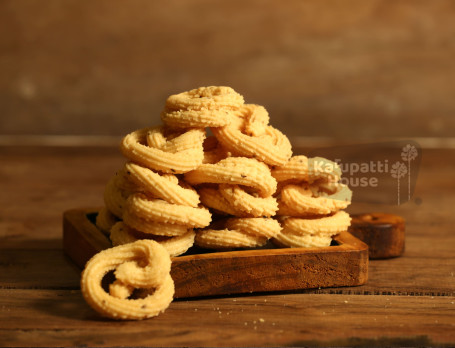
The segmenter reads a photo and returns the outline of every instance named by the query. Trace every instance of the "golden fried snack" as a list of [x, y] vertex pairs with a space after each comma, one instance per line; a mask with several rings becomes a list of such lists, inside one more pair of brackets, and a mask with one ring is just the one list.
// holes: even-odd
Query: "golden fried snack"
[[249, 157], [253, 157], [270, 165], [284, 165], [292, 155], [292, 148], [288, 138], [278, 130], [271, 126], [265, 126], [261, 123], [256, 123], [248, 122], [249, 119], [254, 118], [254, 114], [256, 109], [262, 110], [264, 108], [254, 105], [248, 105], [243, 107], [248, 109], [251, 115], [244, 119], [239, 118], [228, 126], [211, 128], [213, 133], [223, 147], [239, 156]]
[[115, 280], [113, 283], [109, 284], [109, 294], [114, 297], [121, 299], [126, 299], [132, 295], [134, 291], [134, 287], [133, 287], [129, 285], [125, 284], [118, 280]]
[[276, 245], [288, 247], [316, 247], [329, 246], [331, 242], [331, 237], [341, 232], [346, 231], [350, 224], [351, 218], [346, 212], [340, 211], [333, 215], [320, 218], [302, 218], [286, 217], [281, 219], [282, 229], [280, 233], [272, 240]]
[[222, 147], [214, 136], [210, 136], [205, 139], [203, 146], [204, 148], [204, 155], [203, 164], [215, 164], [221, 160], [231, 156], [231, 154]]
[[264, 237], [268, 239], [274, 237], [280, 232], [281, 228], [280, 224], [275, 219], [267, 218], [228, 218], [225, 224], [225, 227], [230, 230], [234, 230], [241, 231], [247, 234], [260, 237]]
[[179, 256], [185, 253], [189, 248], [193, 246], [196, 234], [193, 229], [189, 229], [186, 233], [180, 236], [172, 237], [168, 238], [160, 237], [154, 237], [154, 239], [162, 245], [167, 250], [171, 257]]
[[201, 228], [209, 225], [211, 220], [211, 215], [207, 208], [203, 207], [193, 207], [171, 204], [163, 200], [150, 198], [143, 194], [137, 193], [129, 196], [125, 205], [137, 216], [150, 221], [154, 221], [162, 223], [167, 223]]
[[[142, 240], [104, 250], [97, 254], [88, 261], [81, 277], [81, 289], [86, 302], [94, 309], [102, 315], [115, 319], [143, 319], [153, 317], [164, 311], [169, 305], [173, 298], [174, 290], [174, 284], [170, 274], [170, 256], [163, 246], [156, 242], [149, 240]], [[136, 299], [118, 298], [104, 291], [101, 284], [103, 278], [109, 271], [115, 271], [115, 276], [119, 282], [116, 283], [118, 287], [127, 286], [139, 288], [155, 289], [153, 293], [144, 298]], [[118, 296], [118, 291], [113, 291]]]
[[131, 180], [130, 176], [124, 166], [122, 168], [115, 173], [115, 185], [121, 190], [132, 193], [133, 192], [138, 192], [142, 191], [141, 187]]
[[197, 128], [216, 127], [225, 126], [231, 123], [232, 120], [235, 116], [233, 111], [228, 109], [223, 108], [210, 110], [203, 108], [196, 110], [173, 110], [165, 109], [161, 114], [162, 121], [168, 126], [172, 128]]
[[241, 217], [269, 217], [274, 215], [278, 207], [276, 199], [270, 196], [265, 198], [257, 197], [255, 195], [248, 193], [237, 185], [220, 184], [218, 188], [203, 186], [205, 187], [200, 187], [198, 191], [200, 195], [201, 201], [204, 205], [221, 213]]
[[332, 241], [332, 237], [327, 235], [319, 235], [315, 236], [309, 235], [296, 235], [288, 233], [284, 228], [281, 233], [272, 239], [273, 244], [279, 247], [284, 248], [288, 247], [293, 248], [300, 248], [321, 247], [325, 247], [330, 246]]
[[331, 161], [324, 158], [318, 157], [308, 159], [306, 156], [301, 155], [299, 156], [294, 156], [285, 164], [272, 170], [272, 175], [278, 182], [289, 181], [295, 182], [302, 181], [309, 183], [319, 180], [327, 182], [337, 182], [341, 175], [341, 170], [337, 163]]
[[197, 207], [199, 203], [199, 197], [196, 190], [184, 184], [179, 184], [177, 177], [172, 175], [171, 179], [171, 174], [163, 175], [156, 173], [149, 169], [130, 162], [130, 163], [125, 164], [125, 170], [130, 178], [136, 185], [141, 187], [144, 191], [150, 194], [154, 197], [162, 199], [169, 203], [194, 207]]
[[236, 231], [226, 230], [228, 229], [219, 230], [209, 229], [205, 229], [200, 231], [196, 234], [195, 243], [198, 247], [209, 249], [220, 250], [236, 248], [249, 248], [258, 247], [266, 244], [267, 238], [263, 237], [253, 236]]
[[352, 193], [346, 185], [339, 184], [339, 191], [331, 194], [328, 194], [323, 191], [318, 191], [316, 185], [286, 185], [281, 191], [281, 195], [279, 205], [279, 214], [298, 217], [299, 216], [318, 215], [325, 215], [333, 213], [346, 208], [351, 202]]
[[145, 239], [153, 240], [161, 244], [167, 250], [171, 257], [182, 255], [194, 244], [195, 234], [194, 229], [187, 229], [184, 234], [173, 237], [167, 237], [144, 234], [132, 228], [123, 222], [119, 222], [112, 227], [110, 237], [113, 246], [116, 246], [134, 242], [138, 240]]
[[111, 241], [113, 246], [116, 246], [130, 243], [134, 242], [138, 240], [133, 234], [129, 233], [130, 227], [127, 226], [124, 222], [120, 221], [115, 224], [112, 227], [110, 231], [110, 235], [109, 237]]
[[[205, 130], [197, 129], [192, 129], [187, 131], [188, 135], [193, 141], [192, 146], [185, 150], [176, 152], [167, 152], [161, 148], [151, 147], [147, 145], [147, 135], [159, 132], [165, 133], [162, 127], [154, 127], [137, 130], [124, 137], [121, 144], [121, 151], [130, 160], [148, 168], [166, 173], [184, 173], [196, 168], [201, 164], [204, 157], [203, 148], [202, 144], [205, 137]], [[170, 147], [175, 151], [175, 143], [174, 148]]]
[[230, 157], [213, 164], [202, 164], [196, 169], [185, 174], [185, 180], [190, 184], [195, 185], [205, 183], [214, 183], [225, 184], [223, 183], [242, 185], [256, 189], [263, 198], [272, 195], [276, 189], [276, 180], [271, 176], [269, 167], [253, 158], [235, 157]]
[[309, 234], [315, 235], [316, 234], [325, 234], [334, 235], [347, 230], [350, 224], [351, 219], [348, 213], [340, 211], [332, 215], [320, 218], [305, 219], [290, 217], [285, 218], [283, 224], [283, 228], [287, 228], [291, 232], [298, 235]]
[[240, 109], [237, 115], [245, 121], [237, 126], [238, 128], [239, 126], [244, 128], [244, 133], [251, 136], [261, 136], [266, 132], [266, 128], [269, 123], [269, 115], [267, 111], [263, 106], [252, 104], [244, 104]]
[[173, 130], [166, 127], [154, 127], [149, 129], [146, 136], [147, 144], [150, 147], [158, 149], [168, 153], [176, 153], [200, 147], [201, 138], [204, 143], [205, 135], [205, 131], [201, 129], [193, 129], [192, 131], [178, 130]]
[[278, 208], [277, 200], [271, 196], [265, 198], [257, 197], [257, 195], [248, 193], [237, 185], [221, 184], [219, 186], [219, 191], [225, 200], [226, 200], [236, 213], [235, 215], [239, 216], [262, 217], [267, 217], [274, 216]]
[[170, 223], [165, 223], [157, 222], [153, 220], [149, 220], [137, 215], [133, 209], [127, 205], [123, 213], [123, 221], [129, 226], [136, 230], [146, 234], [150, 234], [156, 236], [179, 236], [187, 233], [191, 227], [189, 226]]
[[123, 189], [121, 189], [118, 184], [118, 176], [113, 176], [108, 182], [105, 188], [104, 195], [104, 202], [107, 209], [114, 215], [121, 220], [123, 214], [123, 210], [126, 203], [127, 197], [133, 192]]
[[110, 212], [107, 208], [103, 207], [104, 208], [101, 208], [96, 217], [96, 221], [95, 224], [105, 235], [109, 235], [112, 227], [118, 221], [117, 217]]
[[215, 210], [219, 213], [238, 216], [242, 216], [242, 212], [235, 209], [223, 196], [217, 188], [209, 187], [200, 187], [198, 190], [199, 196], [200, 194], [201, 203], [206, 206]]
[[225, 229], [204, 229], [197, 232], [195, 240], [195, 244], [203, 248], [219, 250], [235, 248], [248, 248], [262, 246], [271, 238], [275, 236], [280, 232], [281, 228], [280, 224], [275, 219], [261, 218], [230, 218], [225, 221], [224, 225]]
[[178, 110], [182, 109], [197, 110], [205, 109], [210, 110], [222, 108], [231, 108], [235, 109], [243, 105], [244, 101], [242, 96], [229, 87], [209, 86], [211, 87], [202, 87], [170, 96], [166, 101], [166, 108], [170, 110]]

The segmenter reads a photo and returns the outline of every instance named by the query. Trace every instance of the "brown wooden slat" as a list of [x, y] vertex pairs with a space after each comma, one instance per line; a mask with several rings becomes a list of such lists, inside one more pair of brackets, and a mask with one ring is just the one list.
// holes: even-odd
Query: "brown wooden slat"
[[177, 1], [162, 3], [133, 0], [126, 8], [118, 1], [81, 2], [76, 0], [67, 1], [64, 6], [58, 0], [42, 1], [7, 0], [0, 3], [0, 44], [2, 51], [0, 62], [0, 104], [2, 108], [1, 133], [70, 134], [123, 134], [126, 130], [157, 123], [166, 95], [208, 84], [228, 84], [242, 92], [249, 102], [263, 104], [270, 110], [274, 124], [289, 134], [368, 138], [386, 134], [401, 136], [417, 135], [450, 136], [455, 127], [453, 95], [455, 75], [454, 48], [455, 25], [453, 19], [455, 8], [451, 0], [427, 1], [348, 0], [324, 2], [289, 0], [285, 5], [272, 1], [223, 1], [215, 5], [209, 0], [196, 0], [184, 5]]
[[454, 319], [455, 297], [412, 297], [313, 295], [283, 295], [208, 299], [193, 301], [174, 301], [165, 313], [153, 319], [141, 321], [119, 322], [102, 319], [85, 303], [79, 291], [45, 290], [0, 290], [0, 321], [2, 345], [77, 345], [141, 345], [164, 346], [172, 345], [183, 346], [289, 345], [293, 346], [312, 345], [404, 345], [423, 346], [455, 343]]
[[80, 286], [80, 274], [81, 270], [65, 255], [62, 249], [49, 250], [37, 249], [28, 250], [20, 249], [14, 249], [12, 250], [2, 250], [0, 253], [0, 275], [0, 288], [6, 288], [19, 289], [23, 288], [30, 289], [38, 288], [51, 289], [78, 289]]

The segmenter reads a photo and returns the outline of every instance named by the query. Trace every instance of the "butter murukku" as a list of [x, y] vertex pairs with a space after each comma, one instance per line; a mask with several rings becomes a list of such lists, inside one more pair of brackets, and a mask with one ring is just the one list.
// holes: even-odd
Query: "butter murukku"
[[211, 110], [207, 109], [189, 110], [173, 110], [165, 109], [161, 114], [162, 121], [168, 126], [174, 128], [197, 128], [216, 127], [225, 126], [231, 123], [236, 114], [231, 110], [222, 108]]
[[340, 191], [329, 194], [318, 191], [316, 185], [287, 185], [281, 190], [280, 195], [279, 214], [282, 215], [296, 216], [319, 215], [325, 215], [333, 213], [346, 208], [351, 202], [352, 193], [346, 185], [339, 184]]
[[105, 188], [104, 195], [104, 202], [107, 209], [115, 216], [120, 219], [122, 218], [123, 210], [126, 203], [127, 197], [133, 192], [120, 188], [117, 184], [117, 177], [113, 176], [108, 182]]
[[233, 215], [256, 217], [267, 217], [274, 216], [278, 208], [277, 200], [271, 196], [263, 198], [264, 197], [257, 197], [257, 195], [248, 193], [237, 185], [220, 184], [218, 189], [220, 193], [233, 209], [236, 212], [240, 212], [240, 214], [237, 213]]
[[341, 170], [337, 163], [331, 161], [321, 157], [309, 158], [300, 154], [299, 156], [293, 156], [288, 162], [281, 166], [277, 167], [272, 170], [272, 176], [279, 182], [290, 180], [294, 182], [299, 181], [304, 181], [308, 183], [311, 183], [317, 180], [320, 180], [328, 182], [337, 182], [341, 175]]
[[126, 203], [129, 209], [134, 212], [134, 214], [144, 219], [157, 222], [174, 224], [200, 228], [208, 226], [211, 220], [211, 215], [207, 208], [203, 207], [193, 207], [171, 204], [163, 200], [150, 198], [143, 194], [137, 193], [129, 196]]
[[161, 244], [167, 250], [171, 257], [182, 255], [194, 244], [195, 234], [194, 229], [186, 229], [184, 233], [180, 235], [172, 236], [168, 237], [156, 235], [152, 235], [141, 233], [123, 222], [119, 222], [112, 227], [110, 237], [113, 246], [121, 245], [134, 242], [138, 240], [145, 239], [153, 240]]
[[196, 110], [205, 109], [209, 110], [223, 108], [237, 108], [244, 104], [244, 100], [242, 96], [229, 87], [217, 86], [212, 86], [208, 87], [202, 87], [185, 92], [169, 96], [166, 101], [166, 108], [173, 110], [185, 109]]
[[154, 237], [155, 240], [163, 246], [167, 250], [171, 257], [179, 256], [187, 252], [189, 248], [193, 246], [196, 234], [193, 229], [189, 229], [185, 234], [179, 236], [171, 237]]
[[96, 217], [95, 224], [105, 235], [109, 235], [111, 229], [113, 225], [117, 222], [118, 222], [118, 218], [110, 212], [107, 208], [103, 207], [104, 208], [101, 208]]
[[296, 247], [321, 247], [330, 245], [332, 236], [347, 230], [350, 224], [351, 218], [346, 212], [341, 211], [329, 216], [313, 218], [299, 218], [289, 217], [281, 218], [282, 229], [280, 233], [274, 237], [273, 242], [279, 246]]
[[205, 131], [202, 129], [180, 130], [174, 130], [163, 127], [153, 127], [148, 130], [146, 137], [148, 146], [154, 148], [159, 149], [167, 153], [176, 153], [189, 150], [196, 148], [199, 149], [201, 144], [205, 141]]
[[126, 224], [134, 229], [146, 234], [150, 234], [160, 236], [178, 236], [187, 233], [188, 229], [191, 228], [190, 226], [171, 223], [165, 223], [159, 222], [145, 218], [136, 214], [135, 210], [131, 206], [127, 205], [123, 213], [123, 220]]
[[203, 164], [213, 164], [218, 162], [221, 160], [231, 156], [231, 154], [222, 147], [214, 136], [210, 136], [205, 139], [203, 146], [204, 146], [204, 155]]
[[256, 189], [263, 198], [272, 195], [276, 189], [276, 180], [271, 176], [269, 167], [263, 163], [251, 158], [235, 157], [230, 157], [213, 164], [202, 164], [196, 169], [185, 174], [185, 180], [190, 184], [195, 185], [205, 183], [214, 183], [225, 184], [223, 183], [242, 185]]
[[170, 173], [165, 176], [161, 175], [149, 169], [130, 162], [125, 165], [125, 170], [128, 174], [131, 180], [141, 187], [145, 192], [149, 193], [154, 197], [162, 199], [169, 203], [194, 207], [197, 207], [199, 203], [199, 196], [195, 190], [187, 185], [181, 183], [179, 184], [177, 177], [174, 176], [175, 179], [170, 179]]
[[[239, 117], [235, 123], [234, 120], [231, 124], [223, 127], [215, 127], [211, 128], [214, 135], [225, 148], [239, 156], [249, 157], [253, 157], [270, 165], [284, 165], [292, 155], [292, 148], [288, 138], [278, 130], [271, 126], [263, 125], [262, 123], [256, 124], [248, 121], [249, 117], [244, 118]], [[246, 105], [252, 117], [259, 107], [255, 105]]]
[[195, 240], [195, 244], [203, 248], [219, 250], [235, 248], [249, 248], [263, 246], [271, 238], [277, 235], [281, 231], [281, 226], [276, 220], [267, 218], [229, 218], [224, 223], [224, 229], [215, 229], [209, 228], [197, 231]]
[[[170, 274], [170, 256], [163, 246], [156, 242], [148, 240], [142, 240], [101, 251], [88, 261], [81, 277], [81, 291], [87, 303], [100, 314], [115, 319], [143, 319], [155, 316], [164, 311], [169, 305], [173, 298], [174, 290], [174, 284]], [[134, 299], [115, 297], [105, 291], [101, 284], [104, 277], [109, 271], [114, 271], [117, 280], [123, 284], [136, 288], [148, 288], [152, 293], [144, 298]]]
[[208, 187], [205, 186], [198, 189], [198, 192], [200, 196], [201, 203], [206, 206], [213, 209], [218, 213], [231, 215], [242, 216], [242, 212], [236, 210], [223, 196], [219, 191], [218, 188]]
[[121, 144], [121, 152], [130, 160], [148, 168], [166, 173], [184, 173], [196, 168], [201, 164], [204, 157], [203, 148], [202, 144], [205, 137], [204, 131], [199, 129], [194, 129], [188, 130], [191, 136], [195, 138], [193, 146], [185, 150], [177, 152], [167, 152], [159, 148], [151, 147], [147, 145], [147, 135], [151, 132], [162, 132], [162, 127], [154, 127], [137, 130], [124, 137]]

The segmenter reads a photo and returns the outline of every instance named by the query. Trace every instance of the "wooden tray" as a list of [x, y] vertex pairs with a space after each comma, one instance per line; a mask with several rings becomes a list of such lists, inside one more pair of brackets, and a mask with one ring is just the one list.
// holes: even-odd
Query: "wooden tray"
[[[203, 296], [304, 289], [324, 287], [354, 286], [364, 284], [368, 277], [368, 246], [347, 232], [343, 232], [334, 238], [333, 246], [321, 248], [277, 248], [220, 252], [210, 252], [192, 247], [187, 254], [172, 259], [171, 275], [175, 283], [175, 298], [196, 297]], [[111, 246], [110, 240], [96, 227], [94, 223], [98, 209], [76, 209], [65, 212], [63, 218], [63, 246], [65, 253], [82, 269], [86, 262], [96, 253]]]

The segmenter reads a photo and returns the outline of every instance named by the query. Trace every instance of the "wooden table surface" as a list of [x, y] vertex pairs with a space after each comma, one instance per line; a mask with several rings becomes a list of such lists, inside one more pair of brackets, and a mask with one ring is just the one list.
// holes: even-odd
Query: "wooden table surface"
[[350, 213], [381, 211], [403, 215], [407, 221], [406, 251], [403, 257], [387, 260], [370, 260], [368, 284], [358, 287], [314, 290], [174, 301], [165, 313], [153, 319], [137, 322], [119, 322], [102, 319], [84, 302], [79, 289], [80, 272], [62, 252], [62, 212], [70, 208], [102, 205], [103, 187], [107, 179], [124, 161], [115, 147], [13, 147], [3, 146], [0, 150], [0, 345], [11, 346], [113, 346], [117, 345], [186, 346], [251, 346], [274, 345], [300, 346], [304, 345], [431, 346], [455, 345], [455, 232], [455, 149], [424, 149], [422, 161], [414, 197], [418, 199], [399, 206], [364, 204], [352, 204]]

